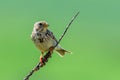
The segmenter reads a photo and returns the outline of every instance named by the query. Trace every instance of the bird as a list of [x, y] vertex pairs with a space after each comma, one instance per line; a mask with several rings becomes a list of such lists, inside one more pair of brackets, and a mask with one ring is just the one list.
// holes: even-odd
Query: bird
[[54, 49], [54, 47], [57, 43], [58, 42], [53, 33], [53, 32], [48, 29], [49, 25], [46, 21], [37, 21], [39, 22], [35, 22], [31, 36], [31, 38], [36, 47], [40, 50], [41, 53], [40, 58], [40, 62], [44, 64], [43, 57], [45, 52], [51, 51], [50, 52], [52, 55], [53, 51], [53, 50], [57, 51], [60, 56], [63, 57], [66, 53], [70, 53], [70, 52], [61, 47], [59, 43]]

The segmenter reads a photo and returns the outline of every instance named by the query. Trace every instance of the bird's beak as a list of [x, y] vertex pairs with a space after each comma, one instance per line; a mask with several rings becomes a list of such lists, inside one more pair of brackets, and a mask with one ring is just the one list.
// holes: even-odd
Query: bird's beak
[[44, 24], [44, 26], [46, 29], [49, 25], [50, 24]]

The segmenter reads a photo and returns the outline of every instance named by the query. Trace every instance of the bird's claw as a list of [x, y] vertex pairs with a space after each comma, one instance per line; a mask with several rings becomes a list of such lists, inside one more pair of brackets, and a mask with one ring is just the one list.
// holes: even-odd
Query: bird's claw
[[49, 49], [49, 50], [52, 55], [54, 48], [54, 46], [51, 46]]
[[46, 61], [45, 60], [44, 58], [40, 58], [40, 63], [42, 68], [44, 66]]

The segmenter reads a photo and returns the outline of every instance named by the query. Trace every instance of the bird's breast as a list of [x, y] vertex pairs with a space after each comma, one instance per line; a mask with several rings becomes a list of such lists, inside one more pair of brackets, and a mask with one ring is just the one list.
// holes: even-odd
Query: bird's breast
[[56, 45], [56, 41], [50, 37], [51, 36], [44, 34], [46, 33], [38, 33], [40, 34], [36, 33], [33, 41], [34, 41], [35, 45], [43, 52], [44, 52], [48, 51], [51, 46], [55, 46]]

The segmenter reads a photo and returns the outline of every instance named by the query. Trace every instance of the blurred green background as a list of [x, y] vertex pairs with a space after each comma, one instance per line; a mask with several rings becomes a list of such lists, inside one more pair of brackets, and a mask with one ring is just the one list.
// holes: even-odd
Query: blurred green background
[[22, 80], [34, 66], [38, 63], [39, 59], [40, 51], [36, 48], [31, 40], [30, 36], [33, 28], [33, 24], [37, 21], [46, 20], [50, 25], [49, 29], [52, 30], [56, 37], [58, 39], [62, 32], [64, 31], [65, 27], [69, 22], [73, 15], [80, 11], [79, 15], [69, 29], [67, 33], [61, 42], [60, 45], [74, 54], [67, 54], [62, 58], [54, 52], [51, 58], [45, 67], [44, 67], [39, 71], [34, 74], [33, 75], [30, 80], [120, 80], [120, 0], [0, 0], [0, 80]]

